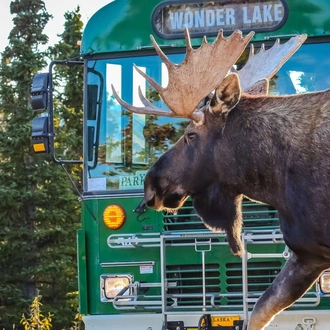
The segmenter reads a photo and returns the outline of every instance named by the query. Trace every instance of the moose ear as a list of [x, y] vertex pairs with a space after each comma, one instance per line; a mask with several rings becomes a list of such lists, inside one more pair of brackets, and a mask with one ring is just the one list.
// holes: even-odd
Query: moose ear
[[231, 73], [226, 77], [216, 89], [212, 99], [210, 103], [210, 112], [216, 114], [223, 114], [227, 115], [231, 109], [233, 109], [239, 101], [241, 96], [241, 90], [239, 78], [236, 73]]
[[252, 85], [247, 88], [244, 92], [245, 93], [252, 95], [267, 95], [269, 91], [269, 80], [266, 78], [262, 78], [264, 79], [261, 79]]

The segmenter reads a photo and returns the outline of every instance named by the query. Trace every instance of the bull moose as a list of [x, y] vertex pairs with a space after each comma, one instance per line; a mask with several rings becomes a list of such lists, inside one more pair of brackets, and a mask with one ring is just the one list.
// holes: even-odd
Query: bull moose
[[[264, 202], [276, 208], [279, 212], [280, 226], [285, 242], [292, 252], [286, 264], [273, 282], [256, 303], [247, 326], [247, 330], [260, 330], [267, 326], [274, 316], [291, 305], [306, 292], [324, 270], [330, 267], [330, 90], [296, 95], [280, 96], [268, 95], [269, 80], [306, 39], [306, 35], [299, 35], [282, 44], [278, 41], [268, 51], [263, 47], [255, 54], [252, 46], [247, 64], [240, 70], [231, 69], [252, 38], [253, 32], [244, 37], [240, 31], [236, 31], [228, 38], [224, 38], [221, 30], [213, 43], [208, 43], [205, 37], [200, 48], [192, 49], [188, 29], [185, 30], [187, 47], [185, 60], [180, 65], [172, 64], [151, 36], [152, 41], [157, 52], [167, 67], [169, 74], [169, 84], [165, 89], [136, 67], [140, 73], [158, 92], [170, 110], [166, 111], [157, 108], [139, 92], [144, 107], [135, 107], [123, 101], [112, 87], [115, 97], [122, 106], [133, 112], [187, 118], [192, 119], [183, 135], [176, 144], [156, 161], [146, 175], [144, 189], [144, 203], [155, 210], [178, 209], [190, 195], [196, 210], [208, 228], [226, 230], [231, 250], [238, 255], [244, 253], [240, 236], [242, 225], [241, 203], [243, 195], [254, 200]], [[211, 92], [215, 92], [205, 106], [197, 108], [201, 101]]]

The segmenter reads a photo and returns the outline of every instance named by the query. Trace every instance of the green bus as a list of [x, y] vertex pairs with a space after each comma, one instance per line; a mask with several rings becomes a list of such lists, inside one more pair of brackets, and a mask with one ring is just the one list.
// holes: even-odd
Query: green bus
[[[87, 330], [109, 329], [114, 330], [151, 330], [244, 329], [254, 304], [280, 271], [290, 253], [283, 240], [278, 221], [277, 211], [269, 205], [243, 200], [244, 225], [242, 237], [246, 251], [242, 259], [231, 254], [224, 232], [212, 232], [205, 228], [189, 201], [175, 213], [157, 212], [147, 208], [142, 204], [144, 176], [153, 162], [177, 141], [187, 124], [188, 120], [150, 115], [133, 114], [120, 106], [113, 95], [111, 85], [115, 86], [118, 93], [128, 103], [139, 106], [138, 85], [146, 96], [160, 108], [165, 106], [157, 93], [134, 69], [133, 64], [165, 87], [168, 80], [167, 69], [155, 51], [150, 40], [151, 34], [172, 62], [181, 63], [185, 56], [184, 28], [189, 28], [192, 46], [200, 47], [204, 34], [211, 43], [221, 28], [227, 36], [237, 29], [245, 34], [252, 30], [256, 32], [252, 42], [257, 50], [263, 43], [267, 49], [279, 38], [282, 43], [297, 34], [307, 33], [308, 39], [271, 80], [270, 94], [294, 94], [330, 88], [330, 2], [326, 0], [223, 0], [217, 1], [187, 0], [115, 0], [102, 8], [91, 17], [85, 28], [81, 42], [81, 61], [53, 61], [48, 72], [36, 75], [32, 88], [32, 107], [47, 112], [33, 120], [32, 141], [35, 153], [49, 152], [58, 163], [71, 162], [58, 159], [55, 154], [52, 96], [52, 70], [55, 65], [78, 65], [84, 67], [84, 128], [82, 213], [81, 226], [77, 233], [80, 311]], [[324, 273], [308, 292], [290, 308], [278, 315], [266, 329], [297, 330], [328, 330], [330, 322], [330, 271]], [[238, 68], [247, 58], [248, 48], [237, 63]]]

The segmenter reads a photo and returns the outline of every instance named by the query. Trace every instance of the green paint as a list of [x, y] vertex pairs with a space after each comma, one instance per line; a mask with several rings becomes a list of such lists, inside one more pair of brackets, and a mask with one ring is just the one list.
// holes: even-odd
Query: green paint
[[[131, 51], [136, 51], [142, 47], [152, 47], [150, 40], [150, 34], [156, 36], [152, 26], [151, 18], [153, 10], [162, 1], [156, 0], [116, 0], [101, 9], [93, 15], [87, 24], [83, 36], [81, 50], [82, 55]], [[310, 37], [321, 37], [330, 35], [330, 21], [329, 17], [330, 7], [330, 2], [326, 0], [288, 0], [288, 18], [286, 22], [280, 29], [271, 32], [256, 34], [253, 41], [263, 41], [274, 37], [305, 33]], [[166, 40], [156, 37], [157, 42], [161, 45], [181, 47], [185, 47], [185, 41], [181, 39]], [[191, 41], [193, 46], [199, 46], [202, 40], [199, 38], [195, 38]]]
[[[179, 231], [182, 226], [189, 232], [197, 225], [199, 233], [209, 233], [196, 218], [190, 229], [185, 222], [179, 223], [185, 216], [172, 215], [167, 217], [170, 221], [161, 213], [150, 210], [141, 215], [133, 212], [142, 198], [142, 193], [138, 194], [122, 191], [110, 197], [111, 191], [107, 191], [108, 196], [86, 195], [82, 208], [82, 229], [78, 231], [78, 243], [80, 307], [82, 313], [94, 315], [111, 315], [131, 312], [114, 309], [112, 302], [102, 302], [100, 296], [100, 276], [106, 274], [129, 274], [139, 283], [161, 283], [161, 255], [159, 247], [142, 247], [140, 243], [134, 246], [124, 239], [138, 237], [156, 237], [167, 234], [166, 230]], [[117, 0], [100, 9], [88, 22], [82, 40], [81, 53], [86, 57], [101, 54], [106, 58], [114, 57], [118, 55], [125, 57], [132, 55], [139, 56], [141, 47], [151, 47], [149, 34], [155, 35], [151, 25], [151, 17], [153, 10], [160, 2], [159, 0]], [[307, 33], [309, 37], [325, 37], [330, 35], [330, 2], [326, 0], [321, 1], [307, 0], [288, 0], [289, 14], [287, 21], [279, 30], [255, 35], [254, 41], [262, 41], [275, 36], [282, 36], [285, 40], [290, 34]], [[167, 278], [173, 283], [172, 292], [201, 292], [201, 278], [199, 270], [201, 266], [201, 252], [196, 252], [194, 246], [170, 246], [171, 239], [167, 239], [166, 255]], [[242, 281], [241, 274], [241, 260], [230, 252], [224, 237], [214, 238], [219, 244], [212, 246], [212, 250], [206, 254], [206, 263], [209, 268], [207, 287], [222, 293], [241, 292]], [[284, 258], [250, 260], [251, 289], [264, 290], [270, 283], [284, 263]], [[252, 203], [245, 204], [246, 225], [255, 229], [273, 229], [278, 227], [275, 210], [264, 211], [264, 205]], [[111, 230], [105, 226], [102, 219], [104, 209], [110, 204], [118, 204], [126, 211], [126, 222], [119, 230]], [[250, 244], [248, 250], [253, 253], [283, 253], [284, 244]], [[153, 262], [152, 271], [146, 272], [138, 266], [125, 265], [120, 267], [110, 266], [116, 263], [133, 262]], [[144, 300], [144, 295], [155, 296], [162, 294], [159, 286], [139, 291], [139, 299]], [[166, 40], [156, 37], [157, 42], [161, 45], [170, 45], [174, 44], [178, 47], [185, 47], [185, 41], [181, 39]], [[109, 247], [108, 240], [110, 236], [122, 239], [123, 244], [117, 244], [116, 248]], [[143, 313], [160, 312], [160, 308], [148, 309], [136, 308], [133, 313]], [[325, 297], [317, 308], [329, 308], [329, 302]], [[194, 46], [200, 46], [201, 38], [196, 38], [191, 41]], [[226, 304], [230, 302], [230, 298], [222, 298], [219, 303]], [[183, 238], [179, 240], [173, 239], [173, 243], [179, 243], [187, 239]], [[266, 212], [269, 221], [261, 221]], [[258, 265], [262, 265], [262, 271], [258, 271]], [[198, 237], [199, 243], [204, 237]], [[308, 308], [310, 314], [314, 308]], [[236, 309], [225, 309], [232, 312]], [[183, 313], [188, 311], [183, 309]]]

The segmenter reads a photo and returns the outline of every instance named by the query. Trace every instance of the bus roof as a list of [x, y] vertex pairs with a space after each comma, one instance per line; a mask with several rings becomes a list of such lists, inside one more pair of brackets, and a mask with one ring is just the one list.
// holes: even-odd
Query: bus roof
[[81, 46], [81, 55], [108, 53], [139, 50], [151, 48], [150, 34], [154, 35], [159, 45], [171, 47], [184, 47], [185, 43], [183, 31], [185, 25], [189, 26], [193, 46], [199, 46], [201, 42], [201, 36], [205, 35], [210, 36], [210, 41], [222, 27], [225, 33], [230, 34], [236, 27], [244, 32], [252, 30], [257, 31], [253, 41], [263, 41], [278, 37], [287, 38], [293, 35], [305, 33], [310, 37], [322, 37], [330, 35], [330, 0], [257, 0], [253, 1], [241, 0], [236, 1], [226, 0], [208, 2], [197, 0], [175, 0], [171, 1], [149, 0], [115, 0], [102, 8], [93, 15], [88, 22], [84, 31]]

